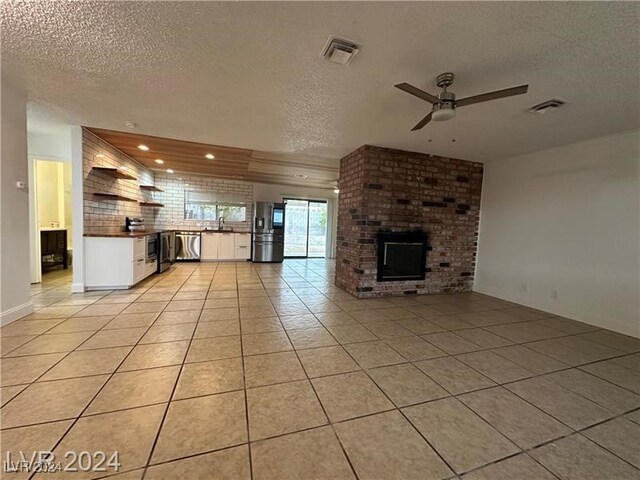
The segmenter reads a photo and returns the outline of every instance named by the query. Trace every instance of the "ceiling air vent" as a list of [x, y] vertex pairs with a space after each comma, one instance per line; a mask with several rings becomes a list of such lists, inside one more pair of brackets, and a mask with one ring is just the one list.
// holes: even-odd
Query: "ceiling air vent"
[[546, 101], [539, 104], [535, 105], [529, 109], [530, 112], [535, 113], [544, 113], [548, 110], [552, 109], [551, 110], [559, 108], [565, 104], [564, 100], [556, 99], [551, 99]]
[[321, 54], [326, 60], [343, 65], [348, 65], [359, 51], [359, 46], [353, 42], [333, 36], [330, 36], [323, 49]]

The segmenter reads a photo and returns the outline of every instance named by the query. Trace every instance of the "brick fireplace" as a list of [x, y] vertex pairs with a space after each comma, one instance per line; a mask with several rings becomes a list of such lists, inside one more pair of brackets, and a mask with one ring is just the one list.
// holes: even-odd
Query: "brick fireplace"
[[[366, 145], [342, 158], [340, 167], [336, 269], [335, 284], [358, 298], [367, 298], [392, 295], [461, 292], [471, 290], [474, 276], [483, 168], [480, 163]], [[388, 238], [388, 233], [401, 233], [426, 239], [426, 257], [424, 268], [424, 281], [417, 276], [410, 280], [398, 280], [380, 277], [379, 258], [386, 251], [378, 240]], [[413, 240], [413, 250], [408, 248], [402, 254], [402, 242], [395, 241], [391, 250], [398, 261], [398, 255], [412, 255], [411, 262], [425, 257], [417, 255], [417, 243]], [[405, 261], [404, 269], [410, 265]]]

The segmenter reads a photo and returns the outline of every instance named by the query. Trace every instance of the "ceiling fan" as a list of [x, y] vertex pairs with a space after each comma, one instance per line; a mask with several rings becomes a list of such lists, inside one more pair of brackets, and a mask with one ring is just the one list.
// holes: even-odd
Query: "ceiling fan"
[[447, 88], [452, 85], [455, 77], [453, 73], [447, 72], [439, 75], [436, 79], [437, 86], [442, 89], [438, 96], [432, 95], [422, 90], [407, 83], [402, 83], [395, 85], [395, 87], [430, 103], [433, 104], [432, 111], [427, 114], [421, 121], [412, 128], [412, 131], [419, 130], [432, 120], [437, 121], [443, 121], [448, 120], [454, 117], [456, 108], [478, 103], [523, 94], [527, 93], [528, 85], [523, 85], [472, 96], [458, 100], [456, 100], [455, 93], [447, 91]]

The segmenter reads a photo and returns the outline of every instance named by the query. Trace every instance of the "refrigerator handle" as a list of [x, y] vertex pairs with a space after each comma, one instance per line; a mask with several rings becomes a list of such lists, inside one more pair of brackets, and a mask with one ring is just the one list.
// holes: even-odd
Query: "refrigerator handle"
[[274, 208], [272, 203], [269, 203], [268, 208], [268, 212], [267, 229], [271, 234], [273, 231], [273, 210]]

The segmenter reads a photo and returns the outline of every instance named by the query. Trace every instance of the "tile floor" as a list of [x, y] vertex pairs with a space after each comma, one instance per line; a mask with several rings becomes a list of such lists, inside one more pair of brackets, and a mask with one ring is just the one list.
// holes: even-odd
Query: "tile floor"
[[[357, 300], [332, 285], [333, 263], [322, 260], [294, 260], [277, 266], [242, 263], [180, 264], [130, 290], [69, 295], [69, 273], [48, 274], [43, 284], [32, 287], [36, 313], [1, 329], [2, 453], [34, 450], [119, 452], [119, 479], [229, 478], [278, 479], [389, 479], [636, 479], [640, 478], [640, 340], [478, 294], [465, 294]], [[110, 472], [47, 474], [46, 478], [80, 478], [115, 476]], [[29, 478], [29, 474], [12, 473], [5, 478]]]

